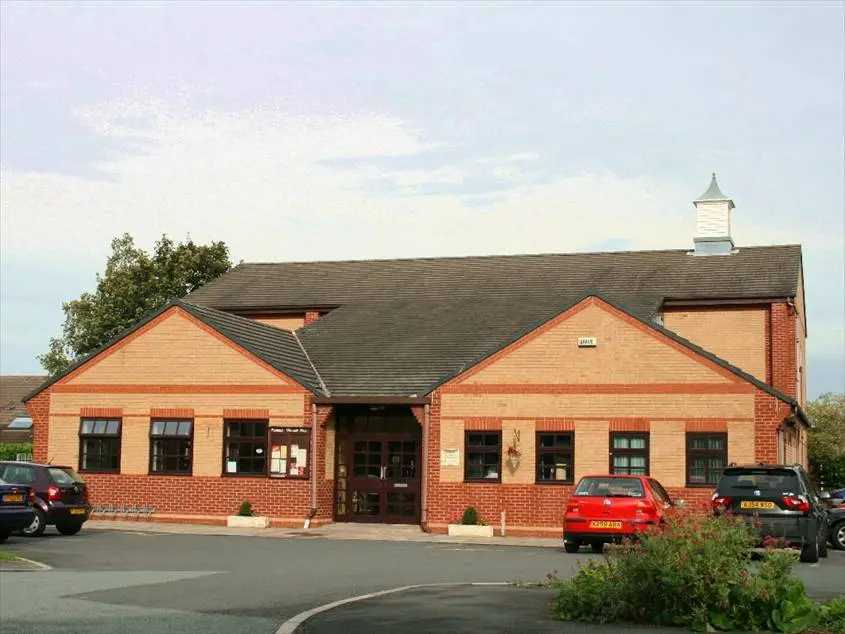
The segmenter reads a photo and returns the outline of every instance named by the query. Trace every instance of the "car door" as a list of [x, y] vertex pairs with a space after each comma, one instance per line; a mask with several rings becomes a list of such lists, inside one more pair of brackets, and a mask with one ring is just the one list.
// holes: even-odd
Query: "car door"
[[828, 522], [828, 511], [825, 504], [819, 496], [815, 487], [805, 471], [802, 469], [799, 470], [799, 478], [807, 496], [811, 503], [811, 512], [818, 524], [818, 530], [822, 544], [826, 539], [826, 533]]

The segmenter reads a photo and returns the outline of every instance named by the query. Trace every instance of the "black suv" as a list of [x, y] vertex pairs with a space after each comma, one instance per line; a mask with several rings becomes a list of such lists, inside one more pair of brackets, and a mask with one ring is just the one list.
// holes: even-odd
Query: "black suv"
[[827, 510], [801, 465], [759, 465], [742, 466], [731, 465], [724, 470], [712, 499], [714, 514], [728, 512], [740, 516], [745, 516], [759, 527], [760, 543], [767, 537], [771, 536], [800, 547], [800, 561], [814, 563], [821, 557], [827, 557]]
[[11, 484], [25, 485], [31, 488], [34, 494], [32, 505], [35, 511], [35, 515], [30, 524], [20, 531], [25, 535], [35, 537], [43, 535], [47, 525], [54, 525], [62, 535], [74, 535], [79, 532], [84, 522], [89, 518], [90, 510], [87, 487], [83, 479], [70, 467], [54, 465], [46, 465], [23, 462], [0, 461], [0, 479]]

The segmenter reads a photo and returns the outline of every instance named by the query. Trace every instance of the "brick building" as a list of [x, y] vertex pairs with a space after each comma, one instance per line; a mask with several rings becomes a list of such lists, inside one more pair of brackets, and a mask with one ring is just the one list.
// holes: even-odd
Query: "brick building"
[[699, 227], [691, 250], [241, 265], [182, 300], [171, 303], [28, 396], [37, 460], [74, 465], [86, 476], [95, 502], [155, 507], [155, 518], [219, 523], [246, 499], [278, 526], [346, 520], [415, 523], [444, 532], [449, 516], [471, 505], [497, 527], [503, 514], [510, 534], [559, 534], [563, 502], [580, 476], [594, 472], [649, 473], [675, 495], [690, 500], [709, 498], [721, 468], [731, 462], [806, 462], [804, 355], [806, 331], [800, 246], [735, 247], [729, 231], [733, 202], [719, 191], [715, 179], [695, 204]]

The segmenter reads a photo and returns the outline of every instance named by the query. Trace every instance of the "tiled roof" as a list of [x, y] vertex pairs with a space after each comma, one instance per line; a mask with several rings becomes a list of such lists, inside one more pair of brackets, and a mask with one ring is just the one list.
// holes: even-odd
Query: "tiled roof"
[[44, 381], [46, 377], [41, 375], [1, 375], [0, 380], [0, 442], [27, 442], [31, 440], [31, 429], [23, 430], [7, 430], [8, 425], [17, 417], [30, 417], [21, 399]]

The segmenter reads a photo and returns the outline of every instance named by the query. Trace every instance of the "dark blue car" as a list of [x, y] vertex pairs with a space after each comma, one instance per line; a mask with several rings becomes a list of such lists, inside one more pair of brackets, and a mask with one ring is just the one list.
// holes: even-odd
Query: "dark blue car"
[[30, 487], [24, 485], [10, 484], [0, 479], [0, 543], [5, 541], [11, 534], [31, 524], [35, 516], [35, 512], [32, 506], [32, 492]]

